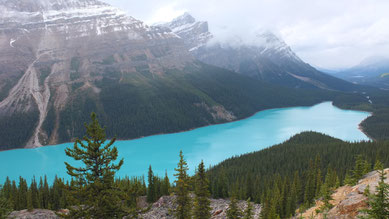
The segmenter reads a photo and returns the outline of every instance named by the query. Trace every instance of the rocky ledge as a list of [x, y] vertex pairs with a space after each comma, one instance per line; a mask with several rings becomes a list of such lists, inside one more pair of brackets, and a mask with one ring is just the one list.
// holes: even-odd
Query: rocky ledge
[[[367, 202], [367, 198], [364, 194], [366, 187], [369, 186], [370, 194], [374, 194], [378, 185], [379, 179], [379, 174], [376, 170], [365, 175], [363, 179], [359, 180], [358, 184], [354, 186], [343, 186], [337, 189], [332, 195], [333, 200], [329, 201], [334, 207], [328, 211], [327, 218], [341, 219], [356, 218], [361, 215], [360, 210], [368, 207]], [[307, 210], [302, 216], [305, 218], [309, 218], [313, 217], [319, 219], [325, 218], [323, 214], [317, 214], [315, 209], [319, 209], [324, 203], [320, 201], [321, 200], [317, 201], [315, 206]], [[385, 173], [387, 178], [384, 182], [389, 183], [389, 169], [385, 169]]]

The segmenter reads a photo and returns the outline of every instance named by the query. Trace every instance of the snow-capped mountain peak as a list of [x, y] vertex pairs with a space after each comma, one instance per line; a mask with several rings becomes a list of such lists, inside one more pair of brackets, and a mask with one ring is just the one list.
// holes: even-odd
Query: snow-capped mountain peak
[[301, 60], [284, 41], [273, 33], [265, 30], [247, 30], [247, 34], [239, 33], [228, 28], [224, 28], [212, 34], [208, 28], [208, 22], [204, 21], [197, 21], [188, 12], [181, 16], [162, 26], [170, 28], [176, 34], [183, 39], [189, 51], [195, 57], [199, 60], [208, 64], [228, 69], [254, 78], [292, 87], [296, 87], [332, 89], [332, 85], [330, 81], [341, 84], [331, 77], [323, 74]]
[[192, 16], [187, 12], [182, 15], [172, 20], [171, 22], [159, 25], [160, 26], [169, 28], [174, 33], [183, 39], [187, 44], [190, 51], [194, 50], [202, 46], [205, 46], [213, 37], [209, 30], [208, 26], [208, 22], [204, 21], [198, 21]]
[[179, 27], [181, 27], [187, 25], [192, 24], [196, 22], [196, 19], [187, 12], [184, 13], [184, 14], [174, 19], [169, 23], [169, 27], [173, 29]]
[[230, 47], [235, 49], [244, 48], [251, 48], [255, 50], [260, 54], [276, 55], [282, 57], [291, 58], [297, 61], [301, 61], [298, 57], [285, 42], [270, 31], [262, 30], [254, 31], [251, 38], [249, 35], [244, 38], [238, 34], [234, 33], [225, 33], [221, 40], [220, 36], [214, 36], [209, 30], [207, 21], [198, 21], [187, 12], [182, 15], [172, 20], [171, 22], [160, 25], [171, 29], [173, 33], [184, 39], [188, 45], [189, 51], [193, 52], [198, 49], [205, 46], [219, 46], [224, 48], [228, 48]]

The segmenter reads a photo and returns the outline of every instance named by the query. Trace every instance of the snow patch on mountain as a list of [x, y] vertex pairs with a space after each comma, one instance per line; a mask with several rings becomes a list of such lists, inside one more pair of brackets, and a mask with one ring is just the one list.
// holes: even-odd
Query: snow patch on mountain
[[[67, 40], [94, 35], [98, 36], [114, 32], [134, 32], [129, 34], [129, 39], [139, 40], [143, 37], [136, 33], [141, 32], [148, 33], [143, 36], [149, 39], [168, 38], [177, 38], [178, 36], [172, 32], [164, 34], [165, 31], [158, 33], [159, 28], [150, 27], [142, 22], [126, 14], [126, 12], [102, 2], [95, 0], [39, 0], [32, 2], [29, 0], [22, 0], [16, 1], [12, 0], [0, 0], [0, 29], [8, 29], [21, 28], [30, 31], [33, 29], [56, 29], [53, 31], [60, 31], [67, 35], [66, 38]], [[68, 33], [71, 28], [74, 33]], [[71, 26], [78, 26], [72, 29]], [[78, 29], [75, 33], [74, 29]]]
[[265, 30], [260, 30], [252, 31], [251, 36], [243, 37], [235, 33], [225, 33], [217, 35], [216, 36], [209, 31], [208, 22], [204, 21], [198, 21], [187, 12], [168, 23], [158, 25], [172, 29], [170, 30], [185, 40], [189, 47], [189, 51], [193, 52], [202, 47], [216, 47], [238, 49], [242, 47], [248, 47], [254, 50], [260, 55], [276, 54], [279, 56], [293, 59], [297, 61], [301, 61], [300, 59], [291, 49], [286, 43], [274, 34]]

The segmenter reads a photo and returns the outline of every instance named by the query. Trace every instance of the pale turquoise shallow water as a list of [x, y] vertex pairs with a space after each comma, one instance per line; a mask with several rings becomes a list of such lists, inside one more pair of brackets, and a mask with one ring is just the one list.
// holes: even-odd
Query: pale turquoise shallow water
[[[152, 165], [154, 172], [162, 176], [166, 169], [171, 177], [174, 171], [178, 159], [178, 153], [182, 149], [188, 162], [192, 174], [195, 167], [203, 158], [206, 166], [216, 164], [223, 160], [232, 156], [259, 150], [284, 141], [294, 135], [303, 131], [315, 131], [327, 134], [348, 141], [354, 141], [369, 140], [367, 136], [358, 129], [358, 124], [370, 115], [371, 113], [338, 109], [329, 102], [325, 102], [311, 107], [297, 107], [277, 109], [262, 111], [251, 117], [243, 120], [219, 125], [214, 125], [180, 133], [151, 136], [135, 140], [121, 141], [116, 142], [119, 152], [119, 156], [124, 158], [124, 164], [118, 175], [139, 176], [147, 174], [148, 165]], [[0, 152], [0, 183], [4, 182], [6, 176], [16, 180], [20, 175], [29, 180], [34, 176], [39, 177], [46, 174], [51, 182], [55, 175], [68, 179], [65, 169], [64, 161], [71, 161], [64, 153], [64, 148], [74, 145], [70, 143], [34, 149], [23, 149]]]

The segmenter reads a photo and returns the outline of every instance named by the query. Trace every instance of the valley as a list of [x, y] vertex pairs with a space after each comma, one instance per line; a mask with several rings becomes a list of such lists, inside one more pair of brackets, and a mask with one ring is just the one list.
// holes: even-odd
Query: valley
[[[386, 48], [387, 10], [380, 14], [378, 3], [366, 3], [369, 7], [354, 7], [348, 3], [346, 9], [325, 1], [316, 3], [279, 1], [207, 2], [156, 2], [148, 0], [128, 3], [123, 0], [0, 0], [0, 166], [0, 218], [117, 218], [240, 219], [319, 218], [353, 218], [366, 215], [380, 219], [389, 218], [389, 209], [381, 206], [389, 206], [389, 186], [385, 178], [389, 165], [389, 68]], [[377, 17], [366, 13], [356, 19], [355, 15], [372, 8]]]
[[[296, 134], [306, 131], [316, 131], [328, 134], [347, 141], [353, 141], [370, 140], [367, 136], [358, 129], [358, 124], [368, 117], [370, 113], [337, 109], [329, 101], [309, 107], [297, 107], [266, 110], [260, 112], [249, 118], [229, 123], [209, 126], [179, 133], [158, 135], [127, 141], [119, 141], [115, 144], [119, 150], [119, 156], [125, 159], [126, 163], [118, 174], [122, 177], [127, 175], [136, 176], [142, 176], [151, 164], [156, 175], [163, 176], [167, 169], [170, 178], [174, 178], [172, 172], [174, 168], [177, 151], [182, 150], [187, 154], [187, 161], [190, 168], [190, 173], [194, 174], [194, 167], [202, 160], [208, 165], [215, 165], [230, 157], [256, 151], [282, 142]], [[72, 143], [33, 149], [22, 149], [0, 152], [1, 165], [8, 165], [13, 168], [4, 169], [0, 171], [0, 182], [5, 180], [6, 176], [16, 180], [20, 174], [28, 180], [37, 177], [47, 175], [49, 182], [56, 176], [67, 179], [63, 161], [70, 162], [63, 152], [64, 148], [71, 147]], [[25, 163], [12, 159], [19, 156]]]

